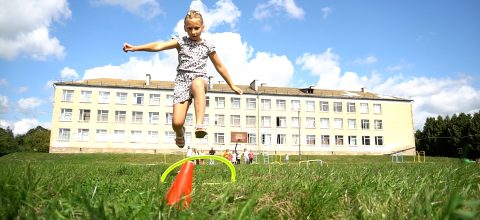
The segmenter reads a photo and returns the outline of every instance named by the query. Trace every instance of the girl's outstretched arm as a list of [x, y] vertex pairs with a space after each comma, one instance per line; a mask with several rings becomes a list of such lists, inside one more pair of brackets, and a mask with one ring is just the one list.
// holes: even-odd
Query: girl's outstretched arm
[[243, 91], [235, 85], [234, 85], [226, 68], [220, 60], [216, 52], [213, 52], [209, 54], [209, 56], [214, 66], [217, 71], [223, 78], [232, 90], [236, 93], [240, 95], [243, 94]]
[[162, 42], [154, 42], [146, 44], [140, 45], [132, 45], [126, 42], [123, 46], [123, 51], [126, 52], [143, 51], [154, 52], [171, 49], [180, 47], [177, 41], [178, 40], [173, 39], [168, 41]]

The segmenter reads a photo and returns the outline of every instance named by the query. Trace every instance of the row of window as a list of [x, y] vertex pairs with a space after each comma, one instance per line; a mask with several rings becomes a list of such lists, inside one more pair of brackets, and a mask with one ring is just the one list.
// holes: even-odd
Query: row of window
[[[261, 110], [270, 111], [268, 110], [278, 110], [283, 111], [287, 110], [287, 101], [284, 99], [275, 99], [276, 107], [275, 109], [272, 108], [272, 99], [260, 99], [260, 106]], [[357, 113], [357, 103], [359, 106], [359, 112], [363, 114], [368, 114], [370, 111], [368, 103], [362, 103], [348, 102], [345, 104], [346, 112], [351, 113]], [[80, 90], [80, 102], [87, 103], [92, 102], [92, 91], [86, 90]], [[133, 99], [132, 104], [139, 105], [145, 105], [145, 93], [133, 93]], [[115, 103], [120, 104], [127, 104], [128, 93], [124, 92], [116, 92], [115, 99]], [[106, 91], [99, 91], [98, 96], [98, 103], [110, 103], [110, 92]], [[67, 102], [73, 102], [74, 90], [63, 90], [62, 101]], [[160, 94], [149, 94], [148, 99], [148, 105], [160, 105]], [[226, 108], [226, 97], [215, 97], [215, 108], [221, 109]], [[246, 98], [246, 109], [257, 109], [257, 98]], [[231, 109], [241, 109], [241, 98], [237, 97], [231, 97]], [[329, 112], [331, 107], [329, 101], [320, 101], [319, 106], [320, 112]], [[305, 111], [310, 112], [316, 112], [315, 103], [317, 102], [307, 100], [305, 103]], [[333, 102], [332, 104], [333, 112], [343, 112], [344, 104], [343, 102]], [[291, 100], [291, 111], [300, 111], [301, 108], [301, 104], [300, 100]], [[381, 114], [382, 110], [381, 104], [373, 104], [372, 106], [374, 114]], [[166, 106], [173, 106], [173, 95], [166, 95]], [[206, 107], [210, 107], [210, 97], [206, 96]]]
[[[131, 111], [131, 123], [144, 123], [144, 118], [148, 117], [147, 119], [149, 124], [160, 124], [160, 112], [148, 112], [148, 115], [144, 116], [144, 112], [138, 111]], [[283, 116], [260, 116], [260, 127], [272, 127], [287, 128], [287, 117]], [[90, 109], [79, 109], [78, 120], [80, 122], [90, 122], [92, 113]], [[61, 108], [60, 121], [72, 121], [73, 115], [73, 110], [68, 108]], [[109, 122], [109, 110], [97, 110], [96, 122]], [[115, 123], [126, 123], [127, 117], [127, 111], [115, 111]], [[225, 114], [214, 114], [214, 126], [225, 126]], [[230, 126], [235, 127], [241, 127], [241, 115], [230, 115]], [[317, 128], [316, 117], [305, 117], [305, 128]], [[245, 115], [246, 127], [256, 127], [257, 123], [256, 116]], [[344, 118], [333, 118], [333, 128], [340, 129], [344, 128]], [[290, 117], [290, 128], [300, 128], [300, 117]], [[330, 123], [330, 118], [320, 118], [320, 128], [327, 129], [331, 127]], [[373, 119], [373, 127], [375, 130], [379, 130], [383, 129], [383, 121], [379, 119]], [[357, 129], [357, 119], [345, 119], [349, 129]], [[370, 129], [370, 119], [360, 119], [360, 123], [361, 129]], [[165, 124], [172, 124], [173, 114], [171, 113], [165, 113]], [[192, 125], [193, 115], [189, 112], [186, 117], [186, 125]], [[204, 124], [209, 126], [209, 114], [204, 114]]]
[[[148, 143], [158, 143], [159, 136], [158, 131], [148, 131], [146, 138], [145, 138], [141, 130], [132, 130], [127, 138], [126, 130], [115, 130], [110, 135], [106, 129], [96, 129], [95, 134], [95, 141], [100, 142], [108, 142], [121, 143], [126, 142], [137, 143], [141, 143], [145, 141]], [[320, 142], [321, 146], [330, 146], [332, 142], [336, 146], [343, 146], [346, 144], [349, 146], [359, 146], [356, 135], [349, 136], [345, 136], [345, 140], [343, 135], [336, 135], [332, 136], [328, 135], [320, 135]], [[285, 145], [287, 142], [287, 134], [276, 134], [276, 142], [272, 142], [272, 134], [261, 134], [261, 145], [270, 145], [274, 143], [278, 145]], [[361, 136], [361, 146], [368, 146], [372, 145], [379, 146], [383, 146], [383, 136], [373, 136], [373, 141], [371, 136]], [[90, 135], [90, 129], [77, 129], [76, 141], [83, 142], [89, 141]], [[67, 128], [59, 128], [58, 141], [71, 141], [71, 129]], [[214, 144], [225, 144], [225, 133], [214, 133]], [[165, 143], [174, 143], [175, 133], [171, 131], [165, 131]], [[316, 135], [305, 135], [305, 141], [306, 145], [316, 145]], [[248, 144], [257, 144], [257, 135], [254, 133], [248, 133]], [[293, 145], [299, 145], [299, 134], [294, 134], [291, 136]], [[190, 132], [186, 132], [186, 142], [191, 144], [191, 139], [192, 137]], [[205, 137], [204, 141], [209, 140]]]

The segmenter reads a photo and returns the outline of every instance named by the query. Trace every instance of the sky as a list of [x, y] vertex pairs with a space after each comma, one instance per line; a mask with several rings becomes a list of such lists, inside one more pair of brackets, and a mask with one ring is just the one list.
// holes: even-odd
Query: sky
[[[227, 68], [235, 84], [247, 85], [255, 79], [270, 86], [280, 86], [301, 88], [312, 86], [317, 88], [359, 91], [363, 86], [369, 91], [384, 95], [395, 96], [413, 100], [414, 127], [421, 130], [427, 117], [447, 116], [462, 112], [472, 114], [480, 110], [480, 0], [362, 0], [317, 0], [260, 0], [256, 1], [212, 0], [177, 1], [157, 0], [92, 0], [78, 1], [56, 0], [0, 0], [0, 127], [12, 129], [15, 135], [23, 134], [39, 125], [50, 129], [52, 115], [54, 82], [99, 78], [144, 79], [146, 73], [151, 74], [153, 80], [174, 80], [177, 61], [176, 51], [123, 53], [122, 47], [125, 41], [134, 45], [167, 40], [176, 35], [186, 35], [183, 29], [183, 18], [189, 9], [202, 11], [206, 28], [202, 36], [214, 44], [218, 55]], [[217, 82], [223, 80], [210, 63], [208, 70]]]

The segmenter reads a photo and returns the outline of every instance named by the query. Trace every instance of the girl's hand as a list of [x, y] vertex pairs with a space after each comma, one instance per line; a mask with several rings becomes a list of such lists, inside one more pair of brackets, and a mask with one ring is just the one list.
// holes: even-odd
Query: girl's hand
[[241, 95], [243, 94], [243, 91], [238, 87], [234, 85], [232, 86], [231, 87], [231, 88], [236, 94]]
[[123, 47], [123, 51], [126, 52], [130, 51], [133, 52], [134, 50], [133, 51], [134, 46], [127, 43], [124, 43]]

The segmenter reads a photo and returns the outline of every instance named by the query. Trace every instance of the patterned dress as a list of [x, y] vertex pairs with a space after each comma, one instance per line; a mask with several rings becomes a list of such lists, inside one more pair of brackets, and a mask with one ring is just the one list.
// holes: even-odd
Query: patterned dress
[[206, 81], [208, 81], [206, 67], [209, 56], [210, 53], [215, 52], [215, 47], [203, 38], [201, 42], [191, 41], [187, 36], [181, 37], [181, 38], [177, 36], [173, 38], [176, 39], [180, 46], [178, 53], [178, 60], [177, 73], [175, 81], [174, 93], [173, 102], [175, 104], [183, 102], [192, 99], [193, 97], [191, 90], [192, 81], [198, 77], [202, 78]]

